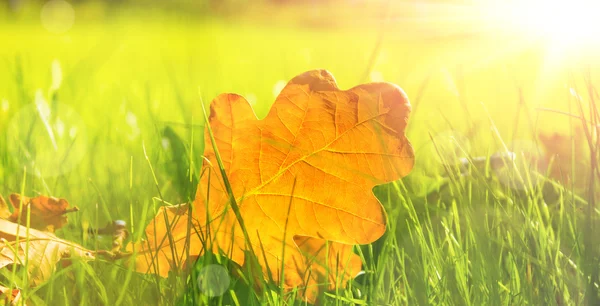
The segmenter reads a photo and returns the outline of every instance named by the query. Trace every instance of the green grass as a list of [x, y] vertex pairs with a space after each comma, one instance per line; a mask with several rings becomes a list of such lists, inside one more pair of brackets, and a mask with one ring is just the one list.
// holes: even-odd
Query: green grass
[[[585, 114], [590, 118], [586, 72], [566, 57], [559, 66], [546, 63], [544, 49], [535, 43], [498, 36], [455, 37], [418, 32], [419, 24], [390, 24], [383, 28], [385, 34], [372, 67], [367, 67], [382, 29], [377, 25], [322, 29], [289, 25], [270, 28], [265, 22], [234, 22], [211, 17], [179, 19], [176, 14], [157, 11], [143, 13], [133, 10], [110, 19], [81, 18], [66, 35], [48, 34], [32, 16], [0, 21], [0, 195], [23, 190], [26, 195], [45, 194], [66, 198], [81, 209], [57, 235], [94, 249], [110, 249], [110, 237], [100, 239], [86, 234], [88, 228], [99, 228], [113, 220], [126, 220], [135, 240], [141, 237], [146, 224], [163, 201], [178, 203], [193, 200], [204, 142], [202, 104], [223, 92], [235, 92], [252, 98], [257, 116], [264, 117], [274, 99], [273, 86], [311, 68], [325, 68], [332, 72], [343, 89], [365, 82], [365, 71], [374, 71], [405, 89], [414, 106], [407, 133], [417, 152], [417, 166], [406, 179], [373, 190], [386, 208], [389, 220], [389, 231], [376, 243], [355, 248], [364, 261], [364, 273], [347, 287], [326, 294], [326, 304], [342, 305], [575, 305], [590, 303], [598, 299], [598, 287], [589, 287], [588, 275], [597, 278], [598, 241], [593, 237], [597, 210], [589, 208], [589, 195], [568, 185], [564, 188], [531, 171], [524, 171], [530, 165], [518, 165], [503, 178], [487, 166], [469, 167], [463, 176], [455, 165], [460, 157], [488, 156], [520, 142], [539, 149], [536, 133], [558, 131], [568, 134], [574, 118], [538, 109], [547, 108], [579, 114], [578, 105], [568, 90], [572, 87], [584, 97]], [[193, 275], [188, 278], [171, 277], [166, 279], [135, 273], [122, 263], [100, 260], [62, 268], [47, 282], [33, 289], [17, 274], [1, 270], [3, 286], [16, 285], [33, 304], [62, 305], [204, 304], [231, 305], [294, 304], [293, 299], [285, 301], [276, 285], [262, 284], [264, 289], [254, 292], [249, 275], [233, 275], [230, 289], [221, 297], [209, 298], [199, 295]], [[53, 143], [33, 104], [38, 90], [67, 128], [77, 126], [75, 141], [64, 136]], [[220, 262], [234, 271], [234, 264], [208, 254], [197, 263], [194, 274], [204, 265]], [[59, 61], [63, 77], [60, 87], [51, 90], [53, 60]], [[40, 168], [39, 176], [31, 174], [34, 156]], [[577, 178], [589, 178], [588, 170], [575, 173]], [[590, 77], [598, 72], [592, 63]]]

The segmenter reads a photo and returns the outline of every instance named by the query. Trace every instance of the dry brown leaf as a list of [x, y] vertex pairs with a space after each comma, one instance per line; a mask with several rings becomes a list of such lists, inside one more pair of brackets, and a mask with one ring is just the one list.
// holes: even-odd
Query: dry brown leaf
[[10, 217], [11, 213], [9, 209], [7, 204], [1, 194], [0, 197], [0, 218], [7, 219]]
[[[40, 196], [31, 198], [17, 194], [11, 194], [9, 199], [15, 211], [7, 219], [12, 222], [18, 223], [22, 225], [26, 225], [27, 219], [27, 210], [30, 209], [30, 227], [41, 230], [52, 232], [64, 226], [68, 222], [67, 213], [78, 211], [77, 207], [69, 208], [69, 204], [67, 200], [59, 198]], [[23, 211], [22, 213], [19, 209], [22, 204]]]
[[129, 237], [129, 233], [126, 222], [122, 220], [115, 220], [117, 221], [108, 222], [106, 226], [102, 228], [96, 229], [88, 229], [88, 233], [92, 235], [111, 235], [113, 239], [112, 246], [110, 252], [116, 254], [120, 252], [124, 242]]
[[29, 283], [37, 285], [50, 278], [56, 269], [56, 265], [60, 260], [67, 259], [73, 259], [92, 260], [95, 258], [92, 252], [77, 244], [58, 238], [53, 234], [22, 226], [0, 218], [0, 269], [14, 264], [26, 266], [28, 271]]
[[339, 90], [332, 75], [323, 69], [307, 72], [292, 79], [277, 98], [266, 118], [258, 121], [249, 103], [243, 97], [233, 94], [222, 94], [212, 101], [209, 122], [230, 183], [250, 240], [248, 245], [230, 204], [221, 173], [216, 169], [218, 164], [207, 130], [204, 169], [212, 169], [211, 175], [204, 175], [198, 187], [190, 220], [190, 204], [162, 207], [146, 229], [147, 243], [140, 245], [136, 269], [141, 272], [167, 275], [170, 270], [178, 270], [186, 264], [187, 255], [196, 256], [204, 253], [204, 245], [199, 237], [204, 237], [211, 251], [224, 253], [241, 266], [246, 262], [245, 251], [251, 248], [255, 253], [266, 277], [279, 282], [283, 263], [285, 289], [300, 288], [303, 297], [310, 302], [315, 302], [320, 291], [342, 286], [360, 271], [361, 261], [352, 251], [352, 245], [372, 243], [385, 233], [386, 216], [384, 209], [372, 192], [374, 186], [396, 180], [408, 174], [414, 164], [414, 152], [404, 133], [411, 107], [400, 87], [387, 83], [364, 84], [345, 91]]
[[6, 287], [0, 285], [0, 301], [2, 301], [2, 305], [17, 305], [26, 306], [26, 304], [24, 303], [20, 303], [21, 297], [21, 291], [18, 289], [14, 288], [11, 290], [10, 288]]

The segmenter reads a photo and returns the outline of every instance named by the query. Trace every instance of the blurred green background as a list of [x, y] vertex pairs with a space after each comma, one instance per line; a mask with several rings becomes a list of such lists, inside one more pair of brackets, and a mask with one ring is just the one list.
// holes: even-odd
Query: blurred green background
[[[518, 27], [509, 10], [495, 9], [496, 1], [397, 1], [393, 0], [269, 1], [218, 0], [208, 1], [25, 1], [9, 0], [0, 5], [0, 195], [24, 190], [27, 195], [44, 194], [66, 198], [82, 210], [70, 217], [71, 228], [59, 234], [95, 248], [99, 242], [82, 234], [80, 228], [101, 227], [110, 220], [125, 219], [137, 238], [159, 203], [152, 200], [158, 194], [152, 171], [156, 174], [160, 194], [172, 204], [192, 200], [203, 147], [203, 118], [201, 104], [206, 104], [221, 92], [241, 93], [253, 104], [258, 117], [263, 117], [287, 80], [309, 69], [324, 68], [333, 73], [342, 89], [372, 81], [388, 81], [404, 88], [414, 106], [407, 133], [417, 153], [417, 165], [404, 184], [411, 197], [424, 199], [446, 174], [439, 157], [453, 165], [462, 157], [487, 156], [508, 149], [529, 154], [540, 160], [557, 150], [547, 143], [540, 143], [538, 134], [569, 133], [572, 121], [561, 112], [574, 113], [577, 97], [594, 97], [588, 85], [598, 76], [598, 54], [591, 40], [575, 41]], [[93, 279], [112, 282], [126, 275], [139, 289], [127, 291], [127, 285], [110, 286], [94, 283], [103, 294], [96, 298], [76, 290], [74, 299], [82, 303], [131, 303], [152, 294], [165, 298], [165, 291], [157, 292], [139, 276], [134, 276], [102, 261]], [[51, 284], [43, 288], [43, 299], [55, 302], [73, 301]], [[399, 209], [389, 196], [383, 205]], [[586, 114], [593, 104], [585, 104]], [[79, 274], [92, 273], [82, 268]]]
[[[368, 81], [387, 81], [400, 85], [414, 104], [408, 135], [418, 152], [431, 142], [431, 135], [454, 135], [469, 142], [468, 153], [475, 156], [492, 154], [504, 147], [489, 128], [495, 123], [503, 140], [508, 143], [523, 139], [537, 145], [536, 132], [568, 131], [569, 117], [539, 109], [544, 108], [568, 112], [573, 93], [586, 88], [584, 77], [593, 78], [597, 71], [595, 49], [563, 48], [558, 51], [544, 36], [513, 27], [486, 12], [486, 4], [466, 1], [194, 1], [76, 1], [6, 1], [0, 13], [0, 55], [3, 67], [0, 71], [0, 128], [5, 132], [18, 111], [34, 102], [39, 89], [45, 99], [69, 106], [83, 120], [81, 128], [87, 134], [80, 163], [91, 166], [87, 171], [105, 170], [96, 163], [106, 162], [111, 167], [128, 172], [131, 154], [136, 162], [142, 162], [141, 144], [145, 141], [150, 151], [161, 151], [162, 128], [171, 127], [188, 142], [195, 130], [197, 152], [201, 151], [201, 98], [207, 103], [220, 92], [235, 92], [245, 96], [252, 102], [259, 117], [265, 115], [276, 94], [287, 80], [306, 70], [324, 68], [332, 72], [343, 89]], [[1, 193], [17, 189], [21, 164], [8, 156], [9, 148], [17, 146], [8, 142], [2, 144], [5, 163]], [[94, 153], [121, 156], [114, 158], [92, 158]], [[134, 170], [143, 178], [148, 167], [140, 166]], [[429, 153], [418, 153], [419, 160], [427, 162]], [[43, 190], [60, 195], [68, 191]], [[61, 80], [53, 81], [53, 68]], [[95, 176], [85, 171], [84, 179]], [[126, 182], [128, 176], [116, 176]]]

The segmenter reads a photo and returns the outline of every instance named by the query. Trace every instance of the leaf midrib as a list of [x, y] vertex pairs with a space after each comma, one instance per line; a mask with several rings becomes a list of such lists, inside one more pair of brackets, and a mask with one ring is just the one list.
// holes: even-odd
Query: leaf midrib
[[[325, 150], [334, 143], [341, 138], [348, 132], [358, 127], [359, 126], [377, 118], [388, 114], [390, 112], [388, 111], [368, 118], [356, 124], [348, 129], [321, 148], [301, 158], [300, 158], [284, 168], [280, 168], [278, 172], [270, 178], [256, 187], [245, 193], [239, 198], [235, 199], [241, 204], [244, 198], [257, 194], [259, 190], [263, 188], [271, 182], [278, 178], [295, 165], [299, 162], [305, 161], [307, 159]], [[355, 154], [354, 153], [347, 153], [341, 153], [344, 154]], [[317, 167], [311, 166], [315, 168]]]

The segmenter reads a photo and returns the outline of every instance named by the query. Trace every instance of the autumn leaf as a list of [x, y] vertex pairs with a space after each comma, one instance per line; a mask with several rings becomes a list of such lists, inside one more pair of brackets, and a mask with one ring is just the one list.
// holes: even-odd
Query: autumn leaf
[[343, 286], [360, 271], [361, 261], [352, 251], [353, 245], [372, 243], [384, 234], [386, 226], [385, 210], [371, 191], [374, 186], [397, 180], [409, 173], [414, 163], [414, 152], [405, 134], [410, 107], [407, 97], [399, 87], [389, 83], [373, 83], [361, 85], [345, 91], [339, 90], [332, 75], [324, 70], [313, 70], [293, 78], [280, 93], [267, 116], [261, 120], [257, 119], [250, 104], [241, 96], [234, 94], [222, 94], [212, 101], [209, 122], [224, 169], [247, 233], [247, 239], [230, 204], [229, 196], [207, 129], [203, 170], [207, 170], [199, 183], [193, 207], [188, 204], [162, 207], [146, 229], [147, 241], [137, 249], [136, 269], [141, 272], [167, 275], [170, 270], [178, 270], [187, 262], [187, 255], [196, 256], [208, 251], [227, 254], [234, 262], [244, 266], [247, 251], [252, 250], [256, 255], [265, 277], [279, 283], [282, 274], [285, 289], [299, 288], [301, 297], [314, 303], [322, 290]]
[[56, 268], [56, 264], [61, 260], [72, 259], [91, 260], [95, 259], [92, 251], [88, 250], [77, 244], [58, 238], [53, 234], [22, 226], [0, 218], [0, 269], [14, 264], [23, 266], [27, 268], [30, 284], [37, 285], [50, 278]]
[[0, 285], [0, 301], [3, 301], [2, 305], [20, 305], [25, 306], [25, 303], [20, 303], [21, 297], [21, 291], [18, 289], [14, 288], [11, 290], [10, 288], [6, 287]]
[[[9, 199], [15, 211], [6, 219], [12, 222], [18, 223], [22, 225], [26, 225], [27, 219], [27, 210], [30, 210], [30, 227], [41, 230], [52, 232], [64, 226], [68, 222], [67, 213], [78, 211], [77, 207], [69, 208], [69, 204], [67, 200], [52, 197], [42, 196], [31, 198], [17, 194], [11, 194]], [[23, 212], [19, 211], [22, 204]], [[0, 214], [7, 214], [5, 212]]]
[[106, 226], [102, 228], [96, 229], [88, 229], [88, 233], [92, 235], [111, 235], [113, 239], [112, 246], [110, 252], [114, 254], [118, 254], [120, 252], [124, 242], [129, 236], [129, 232], [127, 229], [127, 225], [125, 221], [121, 220], [117, 220], [112, 222], [108, 222]]
[[7, 204], [1, 194], [0, 197], [0, 218], [7, 219], [10, 217], [11, 213], [9, 209]]

